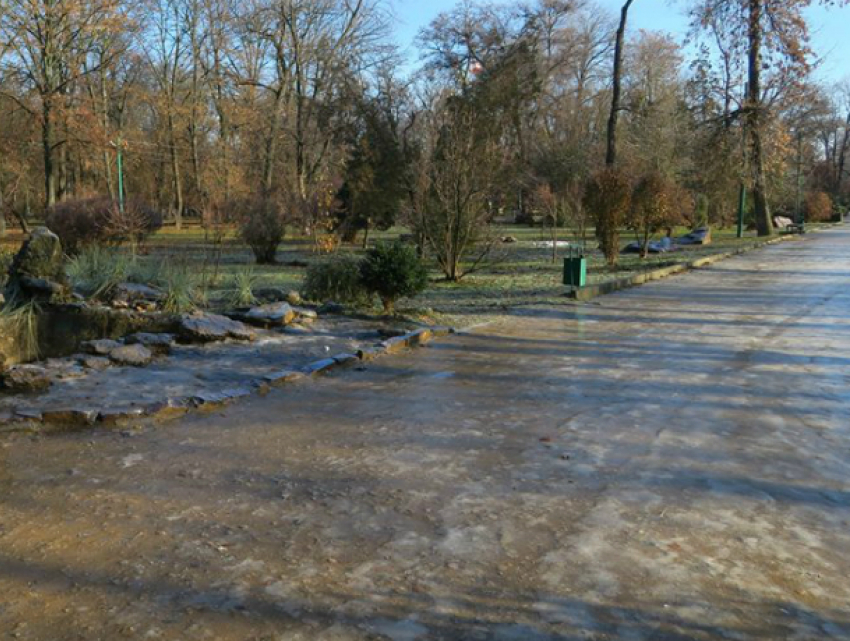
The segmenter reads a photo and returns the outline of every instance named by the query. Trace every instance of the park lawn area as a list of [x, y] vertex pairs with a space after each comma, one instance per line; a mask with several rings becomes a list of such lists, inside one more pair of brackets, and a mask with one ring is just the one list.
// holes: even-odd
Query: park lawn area
[[[414, 300], [402, 301], [398, 308], [400, 313], [432, 321], [462, 326], [478, 323], [513, 308], [540, 305], [558, 305], [567, 303], [566, 288], [561, 284], [562, 260], [569, 250], [565, 247], [558, 247], [556, 262], [552, 262], [551, 233], [549, 229], [505, 224], [496, 231], [499, 237], [511, 236], [517, 242], [496, 244], [491, 260], [455, 283], [445, 281], [435, 264], [430, 265], [431, 282], [426, 292]], [[277, 287], [300, 290], [308, 265], [327, 256], [315, 252], [310, 238], [289, 235], [280, 246], [277, 265], [255, 265], [249, 250], [233, 231], [217, 242], [198, 226], [187, 226], [179, 231], [168, 226], [149, 239], [137, 261], [151, 268], [167, 263], [182, 265], [206, 286], [206, 297], [213, 307], [225, 300], [237, 277], [249, 271], [256, 287]], [[608, 267], [589, 232], [588, 251], [588, 284], [595, 284], [632, 275], [639, 272], [691, 261], [700, 257], [752, 246], [758, 241], [754, 232], [747, 232], [744, 238], [737, 239], [734, 228], [713, 230], [713, 243], [705, 246], [690, 246], [679, 251], [641, 258], [636, 254], [621, 254], [617, 267]], [[403, 227], [370, 234], [370, 242], [394, 239], [407, 232]], [[19, 233], [9, 233], [0, 248], [9, 251], [15, 249], [22, 239]], [[339, 251], [363, 253], [361, 242], [341, 247]], [[621, 245], [633, 240], [633, 233], [622, 232]], [[572, 240], [567, 230], [559, 230], [558, 240]], [[676, 236], [686, 233], [686, 228], [675, 229]]]
[[[473, 324], [512, 308], [536, 305], [556, 305], [566, 303], [565, 288], [561, 283], [563, 259], [569, 248], [559, 247], [556, 262], [552, 263], [551, 238], [549, 229], [514, 225], [506, 225], [499, 228], [497, 236], [516, 238], [516, 243], [497, 243], [492, 260], [456, 283], [445, 281], [435, 265], [430, 265], [431, 283], [426, 292], [416, 299], [403, 302], [399, 307], [400, 312], [457, 325]], [[686, 262], [708, 255], [723, 253], [754, 244], [757, 240], [754, 232], [747, 232], [743, 239], [737, 239], [734, 228], [713, 231], [713, 244], [705, 246], [693, 246], [674, 252], [642, 258], [635, 254], [622, 254], [615, 268], [609, 268], [592, 240], [588, 241], [588, 283], [594, 284], [631, 275], [635, 273]], [[252, 267], [259, 287], [272, 286], [300, 289], [306, 270], [305, 265], [324, 258], [321, 254], [314, 253], [311, 239], [289, 235], [279, 248], [277, 265]], [[215, 251], [200, 228], [190, 228], [179, 231], [164, 229], [149, 240], [146, 260], [162, 261], [166, 259], [192, 262], [201, 269], [217, 270], [209, 256]], [[225, 289], [235, 274], [253, 262], [250, 250], [232, 233], [222, 243], [220, 261], [217, 268], [218, 277], [213, 287]], [[370, 243], [380, 240], [391, 240], [408, 232], [403, 228], [394, 228], [388, 231], [370, 234]], [[361, 242], [341, 247], [340, 251], [362, 253]], [[623, 246], [634, 238], [632, 234], [624, 232], [621, 237]], [[568, 232], [559, 229], [558, 240], [571, 240]], [[687, 233], [687, 228], [675, 229], [675, 236]]]

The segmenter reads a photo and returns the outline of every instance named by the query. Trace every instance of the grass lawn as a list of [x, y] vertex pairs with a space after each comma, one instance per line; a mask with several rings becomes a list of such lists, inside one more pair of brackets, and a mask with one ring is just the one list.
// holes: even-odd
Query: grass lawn
[[[444, 281], [436, 267], [431, 269], [431, 285], [421, 297], [398, 306], [402, 313], [427, 317], [434, 321], [462, 325], [473, 324], [509, 308], [545, 304], [553, 305], [566, 303], [565, 289], [561, 284], [562, 260], [568, 249], [559, 247], [557, 260], [553, 264], [551, 247], [544, 244], [551, 239], [550, 230], [505, 224], [499, 230], [499, 236], [513, 236], [518, 242], [497, 244], [492, 261], [456, 284]], [[251, 269], [257, 287], [275, 286], [299, 290], [308, 264], [324, 257], [314, 252], [310, 238], [287, 237], [279, 249], [277, 265], [247, 267], [254, 262], [250, 251], [232, 232], [219, 244], [213, 243], [199, 227], [188, 227], [178, 232], [172, 228], [165, 228], [150, 238], [139, 260], [152, 267], [168, 261], [183, 264], [209, 285], [208, 298], [214, 302], [223, 298], [238, 273]], [[687, 247], [682, 250], [641, 259], [635, 254], [622, 254], [615, 268], [608, 268], [599, 250], [588, 250], [588, 283], [594, 284], [644, 271], [689, 261], [703, 256], [730, 251], [743, 246], [750, 246], [757, 240], [754, 232], [747, 232], [744, 239], [736, 238], [734, 229], [714, 230], [712, 245]], [[0, 252], [14, 250], [21, 242], [20, 232], [13, 231], [0, 244]], [[372, 234], [370, 241], [395, 238], [407, 230], [396, 228], [383, 233]], [[363, 252], [359, 244], [343, 247], [340, 251]], [[623, 233], [620, 240], [623, 245], [632, 240], [632, 234]], [[559, 239], [568, 239], [568, 232], [560, 231]], [[686, 233], [686, 228], [674, 230], [676, 236]], [[590, 241], [588, 247], [594, 247], [596, 242]]]

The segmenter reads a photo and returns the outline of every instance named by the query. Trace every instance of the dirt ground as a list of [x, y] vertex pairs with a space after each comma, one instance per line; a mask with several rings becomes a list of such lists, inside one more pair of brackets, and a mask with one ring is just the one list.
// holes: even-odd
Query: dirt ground
[[601, 639], [850, 639], [850, 231], [834, 230], [747, 254], [706, 269], [584, 304], [534, 309], [424, 348], [251, 399], [214, 414], [194, 415], [177, 422], [44, 436], [8, 434], [0, 444], [0, 638], [60, 641], [106, 639], [323, 641], [456, 639], [514, 641]]

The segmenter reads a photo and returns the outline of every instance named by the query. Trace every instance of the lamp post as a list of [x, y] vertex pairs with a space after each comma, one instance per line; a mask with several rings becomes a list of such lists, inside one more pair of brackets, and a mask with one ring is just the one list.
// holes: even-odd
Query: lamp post
[[119, 212], [123, 215], [125, 209], [123, 163], [123, 141], [120, 135], [119, 135], [117, 140], [110, 143], [116, 149], [118, 181], [118, 198]]

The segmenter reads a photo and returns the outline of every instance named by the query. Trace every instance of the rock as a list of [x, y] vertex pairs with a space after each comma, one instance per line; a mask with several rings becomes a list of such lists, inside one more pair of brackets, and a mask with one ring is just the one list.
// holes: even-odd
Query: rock
[[67, 409], [55, 409], [47, 410], [42, 413], [42, 420], [44, 423], [74, 426], [81, 425], [93, 425], [97, 420], [99, 411], [88, 408], [69, 408]]
[[190, 402], [194, 406], [198, 408], [214, 409], [225, 405], [242, 398], [249, 396], [253, 393], [252, 389], [245, 387], [239, 387], [222, 390], [224, 391], [205, 391], [191, 398]]
[[70, 290], [65, 269], [64, 253], [59, 238], [45, 227], [35, 228], [14, 259], [10, 268], [5, 290], [6, 299], [21, 302], [33, 301], [42, 302], [63, 302], [70, 299]]
[[289, 293], [288, 289], [281, 287], [261, 287], [253, 290], [253, 294], [255, 299], [263, 304], [287, 301], [287, 297]]
[[381, 347], [368, 347], [358, 349], [357, 356], [361, 361], [366, 362], [374, 360], [384, 354], [385, 350]]
[[84, 376], [83, 368], [79, 364], [75, 358], [52, 358], [43, 363], [43, 365], [51, 379], [58, 380], [65, 380], [77, 378]]
[[681, 245], [706, 245], [711, 244], [712, 240], [711, 231], [710, 227], [702, 227], [694, 230], [684, 236], [676, 239], [675, 243]]
[[162, 291], [156, 288], [147, 285], [132, 283], [121, 283], [115, 287], [113, 295], [113, 302], [121, 302], [129, 304], [143, 302], [159, 302], [163, 299], [164, 295]]
[[167, 420], [181, 416], [188, 412], [190, 405], [190, 400], [181, 398], [170, 398], [163, 401], [158, 401], [148, 405], [143, 408], [144, 415], [152, 417], [159, 420]]
[[360, 361], [357, 355], [350, 353], [342, 353], [334, 356], [333, 359], [338, 365], [343, 366], [349, 365]]
[[286, 296], [286, 300], [289, 304], [294, 306], [299, 305], [303, 302], [300, 293], [294, 290], [290, 290]]
[[519, 241], [516, 237], [508, 235], [501, 238], [501, 242], [505, 244], [511, 244], [516, 243]]
[[124, 340], [125, 344], [132, 345], [139, 344], [147, 348], [156, 355], [170, 355], [175, 339], [174, 335], [165, 333], [146, 333], [142, 332], [128, 336]]
[[76, 358], [79, 363], [83, 368], [96, 371], [101, 371], [110, 367], [111, 363], [108, 357], [88, 355], [78, 355]]
[[115, 408], [103, 410], [99, 413], [98, 422], [110, 426], [119, 425], [126, 421], [143, 417], [146, 414], [144, 408], [138, 407], [132, 408]]
[[99, 340], [85, 341], [80, 346], [83, 351], [89, 354], [99, 356], [108, 356], [110, 352], [119, 347], [121, 347], [121, 343], [117, 341], [109, 339], [101, 339]]
[[256, 338], [255, 332], [245, 324], [220, 315], [198, 312], [191, 314], [185, 314], [180, 317], [178, 324], [179, 338], [188, 342], [210, 342], [226, 340], [227, 338], [250, 341]]
[[380, 337], [385, 338], [392, 338], [405, 335], [407, 332], [407, 330], [400, 328], [386, 327], [382, 327], [377, 330]]
[[49, 371], [43, 367], [32, 365], [18, 365], [12, 367], [0, 374], [0, 378], [5, 389], [15, 392], [34, 392], [43, 391], [49, 388], [51, 380]]
[[286, 327], [282, 332], [287, 335], [300, 336], [311, 335], [314, 333], [308, 329], [304, 327], [299, 325], [294, 324]]
[[15, 410], [13, 418], [21, 421], [39, 423], [42, 421], [43, 417], [42, 412], [36, 409], [25, 409], [27, 408], [19, 409], [21, 408]]
[[310, 376], [317, 376], [325, 373], [337, 366], [337, 362], [332, 358], [326, 358], [309, 364], [303, 368], [304, 374]]
[[406, 333], [405, 335], [390, 338], [385, 341], [381, 345], [388, 354], [394, 354], [399, 352], [408, 347], [408, 341]]
[[317, 319], [318, 315], [316, 311], [304, 308], [298, 307], [294, 307], [294, 311], [297, 316], [301, 321], [305, 321], [305, 320], [309, 322]]
[[305, 377], [302, 373], [290, 370], [282, 370], [280, 371], [274, 372], [264, 376], [263, 380], [268, 384], [272, 386], [281, 386]]
[[426, 328], [422, 328], [406, 335], [407, 345], [411, 347], [424, 345], [432, 339], [432, 333], [430, 329]]
[[272, 304], [264, 305], [252, 308], [246, 313], [241, 316], [246, 322], [266, 327], [286, 325], [290, 323], [295, 317], [295, 313], [292, 308], [288, 303], [283, 302]]
[[136, 367], [143, 367], [149, 364], [153, 358], [153, 353], [146, 346], [139, 344], [133, 344], [129, 345], [123, 345], [116, 348], [109, 352], [109, 359], [120, 365]]
[[328, 301], [319, 307], [317, 311], [319, 315], [337, 315], [344, 314], [345, 310], [344, 305], [332, 301]]
[[455, 333], [454, 327], [444, 326], [431, 326], [430, 330], [434, 337], [444, 337]]

